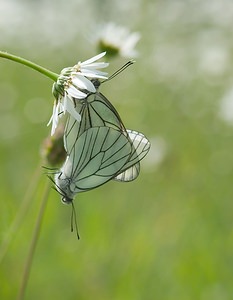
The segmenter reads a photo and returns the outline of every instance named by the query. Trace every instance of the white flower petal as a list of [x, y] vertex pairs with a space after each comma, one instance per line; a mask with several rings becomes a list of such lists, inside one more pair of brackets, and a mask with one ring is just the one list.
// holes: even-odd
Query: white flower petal
[[53, 110], [52, 115], [48, 123], [47, 124], [48, 127], [52, 122], [55, 114], [56, 105], [56, 101], [54, 101]]
[[63, 97], [63, 101], [64, 115], [67, 110], [67, 99], [69, 99], [67, 95], [65, 93], [65, 96]]
[[59, 101], [57, 104], [56, 100], [54, 103], [52, 116], [51, 117], [47, 125], [48, 127], [52, 122], [51, 135], [52, 136], [54, 134], [58, 124], [59, 119], [60, 111], [62, 107], [61, 103]]
[[97, 69], [101, 68], [105, 68], [109, 66], [109, 63], [101, 62], [97, 63], [99, 62], [95, 63], [85, 66], [81, 66], [81, 70], [84, 69], [94, 69], [98, 68]]
[[125, 43], [122, 45], [122, 49], [121, 50], [122, 56], [132, 57], [136, 57], [138, 53], [136, 53], [138, 52], [134, 49], [136, 45], [140, 38], [140, 34], [136, 32], [129, 35], [127, 39], [125, 39]]
[[107, 74], [108, 76], [108, 73], [99, 71], [97, 70], [94, 71], [96, 72], [89, 70], [84, 70], [82, 73], [82, 75], [87, 77], [94, 78], [101, 78], [106, 79], [108, 78]]
[[63, 101], [66, 101], [66, 111], [71, 115], [79, 122], [81, 121], [81, 116], [75, 109], [73, 101], [67, 96], [65, 96], [66, 100]]
[[76, 73], [76, 74], [73, 75], [72, 80], [73, 85], [77, 87], [78, 88], [85, 90], [87, 90], [91, 92], [96, 92], [96, 90], [92, 82], [85, 77]]
[[107, 53], [105, 52], [103, 52], [99, 54], [79, 64], [82, 66], [88, 65], [101, 58]]
[[76, 86], [71, 85], [66, 89], [66, 93], [67, 92], [69, 96], [74, 97], [72, 98], [82, 99], [86, 98], [87, 94], [83, 92], [82, 92], [75, 87]]

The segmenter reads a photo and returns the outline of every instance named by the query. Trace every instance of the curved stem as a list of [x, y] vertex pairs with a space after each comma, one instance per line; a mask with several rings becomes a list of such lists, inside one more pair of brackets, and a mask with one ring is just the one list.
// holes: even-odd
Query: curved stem
[[38, 240], [44, 214], [47, 202], [50, 189], [50, 183], [51, 182], [47, 181], [44, 193], [41, 204], [39, 213], [37, 218], [35, 227], [32, 239], [30, 246], [29, 252], [27, 257], [23, 274], [23, 276], [20, 288], [17, 298], [17, 300], [23, 300], [24, 298], [25, 293], [29, 277], [33, 259], [36, 247]]
[[41, 164], [40, 162], [38, 166], [35, 171], [35, 172], [32, 177], [32, 179], [29, 185], [20, 207], [15, 218], [15, 219], [9, 228], [9, 229], [1, 245], [0, 246], [0, 263], [1, 263], [5, 255], [14, 236], [14, 234], [20, 226], [23, 221], [28, 210], [29, 206], [32, 202], [32, 198], [38, 184], [41, 174]]
[[10, 54], [6, 52], [0, 51], [0, 57], [8, 59], [24, 65], [33, 69], [39, 72], [48, 77], [54, 81], [57, 81], [57, 79], [59, 75], [37, 64], [23, 58]]

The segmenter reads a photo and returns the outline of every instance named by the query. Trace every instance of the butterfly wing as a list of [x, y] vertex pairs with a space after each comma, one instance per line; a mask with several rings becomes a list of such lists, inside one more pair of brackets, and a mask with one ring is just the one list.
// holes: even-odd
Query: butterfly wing
[[66, 196], [65, 198], [71, 199], [79, 192], [87, 191], [95, 188], [103, 184], [117, 176], [126, 165], [130, 157], [132, 157], [132, 143], [129, 142], [128, 137], [123, 134], [119, 131], [109, 127], [91, 127], [84, 132], [75, 142], [71, 152], [64, 164], [59, 175], [55, 178], [56, 185], [61, 193]]
[[122, 121], [118, 113], [114, 107], [102, 93], [96, 92], [96, 93], [88, 95], [85, 99], [81, 100], [74, 100], [75, 109], [81, 116], [81, 121], [79, 122], [70, 115], [68, 117], [65, 130], [64, 139], [64, 145], [68, 155], [72, 152], [72, 148], [76, 140], [81, 136], [83, 132], [90, 128], [95, 127], [107, 127], [112, 128], [118, 130], [123, 133], [127, 136], [127, 133]]
[[118, 181], [122, 181], [126, 182], [131, 181], [137, 178], [139, 174], [140, 170], [140, 160], [141, 160], [146, 156], [149, 151], [150, 147], [150, 143], [146, 137], [143, 134], [136, 131], [130, 130], [127, 129], [127, 132], [132, 143], [133, 144], [131, 156], [123, 168], [124, 170], [123, 172], [117, 175], [114, 179]]

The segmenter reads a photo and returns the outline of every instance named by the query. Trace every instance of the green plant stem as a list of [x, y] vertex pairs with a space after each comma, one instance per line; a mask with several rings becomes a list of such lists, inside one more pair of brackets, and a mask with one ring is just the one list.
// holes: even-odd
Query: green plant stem
[[37, 218], [35, 227], [27, 258], [25, 264], [25, 266], [22, 279], [20, 289], [17, 298], [17, 300], [23, 300], [24, 298], [25, 293], [30, 274], [30, 272], [34, 255], [36, 247], [38, 240], [44, 214], [47, 202], [50, 189], [50, 182], [48, 181], [47, 180], [45, 190], [43, 195], [39, 213]]
[[59, 75], [37, 64], [25, 59], [8, 53], [3, 51], [0, 51], [0, 57], [8, 59], [24, 65], [37, 71], [48, 77], [54, 81], [57, 81], [57, 79]]
[[38, 184], [41, 174], [41, 162], [40, 162], [33, 175], [25, 195], [23, 199], [20, 207], [17, 212], [17, 214], [14, 220], [5, 236], [1, 245], [0, 246], [0, 263], [1, 263], [6, 254], [10, 244], [12, 240], [15, 235], [15, 233], [20, 226], [24, 219], [29, 207], [32, 202], [32, 198]]

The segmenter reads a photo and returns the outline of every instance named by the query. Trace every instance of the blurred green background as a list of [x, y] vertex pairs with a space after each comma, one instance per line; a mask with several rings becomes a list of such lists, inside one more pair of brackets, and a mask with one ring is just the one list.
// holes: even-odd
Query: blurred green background
[[[127, 128], [141, 131], [150, 139], [152, 146], [150, 153], [143, 161], [140, 177], [132, 183], [111, 182], [93, 191], [78, 195], [75, 200], [81, 240], [77, 240], [75, 234], [70, 232], [71, 207], [61, 204], [59, 195], [51, 188], [26, 292], [25, 299], [142, 299], [217, 300], [233, 299], [233, 91], [232, 50], [233, 2], [229, 0], [146, 0], [99, 1], [91, 0], [52, 1], [0, 0], [0, 41], [1, 49], [29, 59], [59, 73], [62, 68], [90, 58], [97, 53], [96, 47], [90, 42], [90, 36], [95, 35], [96, 24], [111, 21], [142, 34], [136, 50], [140, 53], [136, 63], [113, 80], [102, 86], [101, 90], [118, 110]], [[1, 209], [0, 228], [0, 299], [15, 299], [21, 284], [25, 262], [27, 257], [42, 199], [48, 180], [44, 173], [40, 154], [42, 141], [51, 131], [46, 125], [52, 112], [53, 98], [51, 92], [52, 82], [35, 71], [7, 60], [0, 59], [0, 136], [1, 184], [0, 205]], [[25, 215], [12, 234], [10, 230], [28, 194], [29, 200]], [[112, 59], [108, 72], [112, 73], [126, 62], [126, 58]]]

